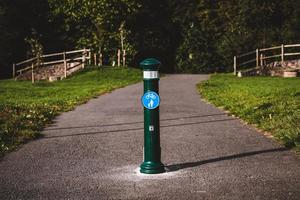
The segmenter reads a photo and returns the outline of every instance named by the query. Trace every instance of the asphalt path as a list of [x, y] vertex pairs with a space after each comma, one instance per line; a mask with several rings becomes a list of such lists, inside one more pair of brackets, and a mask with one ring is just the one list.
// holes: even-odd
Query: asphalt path
[[5, 156], [0, 163], [0, 200], [19, 199], [55, 199], [176, 199], [228, 199], [232, 200], [249, 199], [275, 200], [288, 199], [300, 200], [300, 157], [293, 152], [284, 148], [273, 139], [267, 137], [253, 128], [230, 116], [213, 106], [202, 101], [196, 90], [197, 83], [209, 77], [205, 75], [168, 75], [160, 80], [160, 88], [161, 104], [160, 108], [162, 161], [167, 167], [168, 172], [157, 175], [143, 175], [138, 172], [138, 168], [143, 160], [143, 110], [140, 100], [143, 89], [141, 83], [122, 88], [94, 99], [72, 111], [62, 114], [55, 119], [55, 123], [43, 131], [44, 137], [24, 145], [20, 149]]

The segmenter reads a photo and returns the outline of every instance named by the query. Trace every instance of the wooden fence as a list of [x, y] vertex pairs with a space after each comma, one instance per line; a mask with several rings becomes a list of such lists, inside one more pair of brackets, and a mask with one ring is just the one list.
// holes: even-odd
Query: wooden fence
[[67, 76], [67, 63], [70, 62], [78, 61], [82, 62], [82, 68], [86, 67], [85, 66], [86, 61], [89, 60], [89, 64], [91, 64], [91, 53], [90, 49], [85, 49], [84, 47], [84, 49], [58, 53], [48, 54], [42, 55], [42, 56], [38, 58], [38, 57], [33, 58], [14, 64], [13, 65], [13, 78], [14, 78], [19, 75], [28, 71], [31, 70], [32, 78], [32, 83], [34, 83], [34, 70], [38, 67], [46, 66], [63, 63], [64, 67], [64, 78], [68, 77]]
[[299, 48], [300, 44], [293, 44], [285, 45], [281, 44], [283, 45], [266, 48], [258, 49], [236, 56], [234, 56], [234, 62], [233, 66], [235, 76], [237, 73], [237, 68], [240, 67], [244, 66], [251, 63], [255, 64], [256, 67], [262, 66], [267, 64], [267, 62], [273, 59], [279, 58], [282, 63], [285, 61], [286, 57], [292, 56], [296, 56], [300, 55], [300, 52], [292, 52], [294, 49], [291, 48]]

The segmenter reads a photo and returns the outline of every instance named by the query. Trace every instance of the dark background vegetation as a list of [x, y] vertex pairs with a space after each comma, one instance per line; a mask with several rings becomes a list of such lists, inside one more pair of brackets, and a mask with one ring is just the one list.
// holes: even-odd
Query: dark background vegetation
[[226, 1], [208, 0], [76, 0], [72, 1], [50, 0], [0, 0], [0, 78], [7, 78], [11, 76], [12, 63], [20, 61], [29, 57], [29, 46], [24, 38], [30, 38], [36, 33], [39, 41], [43, 45], [44, 53], [48, 53], [85, 47], [98, 52], [100, 49], [107, 58], [114, 59], [117, 49], [120, 48], [119, 36], [121, 24], [124, 23], [125, 45], [131, 66], [137, 66], [139, 61], [147, 56], [156, 57], [163, 62], [162, 72], [179, 72], [198, 73], [231, 70], [232, 62], [232, 56], [250, 50], [286, 43], [300, 43], [300, 0], [230, 0]]

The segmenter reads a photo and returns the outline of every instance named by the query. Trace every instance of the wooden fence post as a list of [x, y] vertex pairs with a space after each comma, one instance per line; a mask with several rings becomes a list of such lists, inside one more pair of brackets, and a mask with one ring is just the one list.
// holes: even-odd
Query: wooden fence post
[[94, 53], [94, 64], [96, 67], [97, 63], [97, 55], [98, 54]]
[[15, 67], [16, 67], [15, 63], [13, 63], [13, 78], [15, 78]]
[[83, 52], [82, 59], [82, 67], [84, 70], [85, 67], [86, 55], [86, 51], [85, 47]]
[[32, 61], [31, 72], [32, 70], [32, 83], [33, 85], [35, 81], [34, 78], [34, 65]]
[[263, 60], [263, 54], [260, 54], [260, 66], [262, 67], [264, 65]]
[[91, 54], [91, 50], [89, 50], [89, 65], [92, 65], [92, 59]]
[[117, 56], [117, 63], [118, 67], [120, 67], [121, 61], [121, 51], [122, 50], [118, 49]]
[[256, 67], [260, 66], [259, 65], [259, 49], [256, 49]]
[[284, 45], [282, 43], [281, 48], [281, 60], [283, 66], [284, 60]]
[[67, 64], [66, 57], [66, 53], [64, 50], [63, 54], [64, 66], [64, 78], [67, 78]]
[[234, 63], [233, 67], [234, 69], [234, 73], [232, 74], [236, 75], [237, 73], [237, 68], [236, 70], [237, 66], [237, 58], [238, 57], [234, 56]]
[[126, 50], [123, 50], [123, 66], [127, 65], [126, 64]]
[[102, 64], [102, 60], [103, 54], [101, 52], [99, 55], [99, 66], [102, 66], [103, 62]]

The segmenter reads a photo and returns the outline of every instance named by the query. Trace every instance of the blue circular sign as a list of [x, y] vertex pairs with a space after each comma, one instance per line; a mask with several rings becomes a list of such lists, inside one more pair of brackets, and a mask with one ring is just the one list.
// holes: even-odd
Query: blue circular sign
[[160, 103], [160, 99], [159, 95], [155, 92], [151, 91], [147, 92], [142, 96], [142, 103], [145, 108], [150, 109], [154, 109], [158, 107]]

